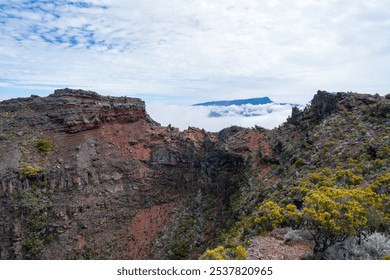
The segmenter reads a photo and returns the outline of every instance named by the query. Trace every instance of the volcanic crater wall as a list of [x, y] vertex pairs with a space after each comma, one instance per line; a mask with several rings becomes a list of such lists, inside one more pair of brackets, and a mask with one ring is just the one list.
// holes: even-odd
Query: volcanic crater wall
[[239, 188], [238, 178], [245, 168], [245, 159], [256, 150], [263, 131], [235, 127], [213, 134], [193, 127], [182, 132], [170, 126], [164, 127], [151, 119], [145, 110], [145, 103], [139, 99], [123, 97], [105, 97], [89, 91], [62, 89], [47, 97], [34, 96], [0, 102], [0, 245], [1, 259], [71, 259], [84, 258], [121, 259], [160, 258], [149, 254], [159, 232], [166, 226], [173, 223], [174, 212], [187, 202], [190, 197], [200, 191], [217, 199], [227, 198]]

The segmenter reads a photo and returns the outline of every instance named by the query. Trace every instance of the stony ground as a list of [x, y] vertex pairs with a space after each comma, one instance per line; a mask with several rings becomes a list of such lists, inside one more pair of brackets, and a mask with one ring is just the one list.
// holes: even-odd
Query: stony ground
[[297, 260], [306, 258], [310, 256], [313, 251], [313, 242], [306, 240], [301, 239], [289, 240], [284, 237], [288, 230], [286, 227], [282, 229], [277, 229], [272, 232], [266, 236], [258, 236], [253, 238], [250, 245], [248, 249], [248, 259], [253, 260]]

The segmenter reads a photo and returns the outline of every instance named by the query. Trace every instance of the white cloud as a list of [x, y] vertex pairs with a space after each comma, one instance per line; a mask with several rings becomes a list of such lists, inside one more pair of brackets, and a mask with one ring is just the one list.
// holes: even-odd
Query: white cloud
[[12, 98], [12, 96], [4, 94], [0, 94], [0, 102], [4, 100], [7, 100]]
[[[0, 80], [18, 87], [59, 85], [90, 89], [106, 94], [126, 94], [132, 96], [153, 95], [177, 97], [201, 101], [266, 96], [278, 101], [302, 103], [309, 101], [317, 89], [327, 89], [332, 91], [347, 90], [387, 93], [390, 83], [386, 75], [389, 62], [390, 13], [388, 0], [326, 1], [303, 0], [289, 1], [275, 1], [229, 0], [207, 1], [175, 0], [169, 1], [143, 0], [125, 1], [92, 0], [76, 2], [58, 1], [0, 1]], [[87, 2], [93, 5], [80, 5]]]
[[[146, 106], [147, 111], [152, 118], [165, 126], [169, 125], [169, 124], [182, 130], [186, 129], [190, 126], [202, 128], [208, 131], [216, 132], [233, 125], [236, 125], [244, 127], [254, 127], [256, 125], [271, 129], [278, 126], [286, 121], [287, 117], [291, 115], [291, 106], [287, 105], [277, 105], [273, 104], [261, 105], [254, 105], [219, 107], [211, 106], [207, 107], [201, 106], [170, 105], [156, 102], [157, 103], [147, 103]], [[209, 112], [218, 110], [221, 112], [224, 110], [230, 111], [222, 117], [214, 118], [209, 118]], [[245, 117], [239, 115], [246, 109], [255, 109], [259, 116]]]

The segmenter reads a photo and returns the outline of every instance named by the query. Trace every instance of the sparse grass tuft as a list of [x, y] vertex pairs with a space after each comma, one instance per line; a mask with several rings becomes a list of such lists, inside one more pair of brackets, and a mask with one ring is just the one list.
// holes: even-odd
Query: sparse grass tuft
[[46, 154], [54, 150], [54, 145], [52, 141], [51, 140], [43, 139], [39, 139], [36, 144], [36, 148], [41, 152], [45, 154]]

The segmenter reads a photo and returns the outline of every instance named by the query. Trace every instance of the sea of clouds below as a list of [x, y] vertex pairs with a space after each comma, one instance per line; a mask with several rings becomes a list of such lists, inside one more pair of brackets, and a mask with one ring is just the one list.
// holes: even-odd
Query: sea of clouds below
[[[234, 125], [245, 127], [254, 127], [255, 125], [270, 129], [274, 128], [285, 122], [287, 118], [291, 115], [291, 111], [292, 105], [286, 104], [287, 105], [273, 104], [258, 105], [226, 106], [193, 106], [187, 105], [183, 106], [177, 105], [169, 105], [161, 103], [148, 103], [146, 109], [150, 116], [155, 120], [165, 126], [170, 124], [175, 127], [184, 130], [191, 126], [205, 129], [206, 131], [215, 132], [222, 130], [224, 128]], [[210, 112], [217, 112], [223, 116], [220, 117], [210, 117]], [[242, 116], [248, 113], [252, 116]]]

